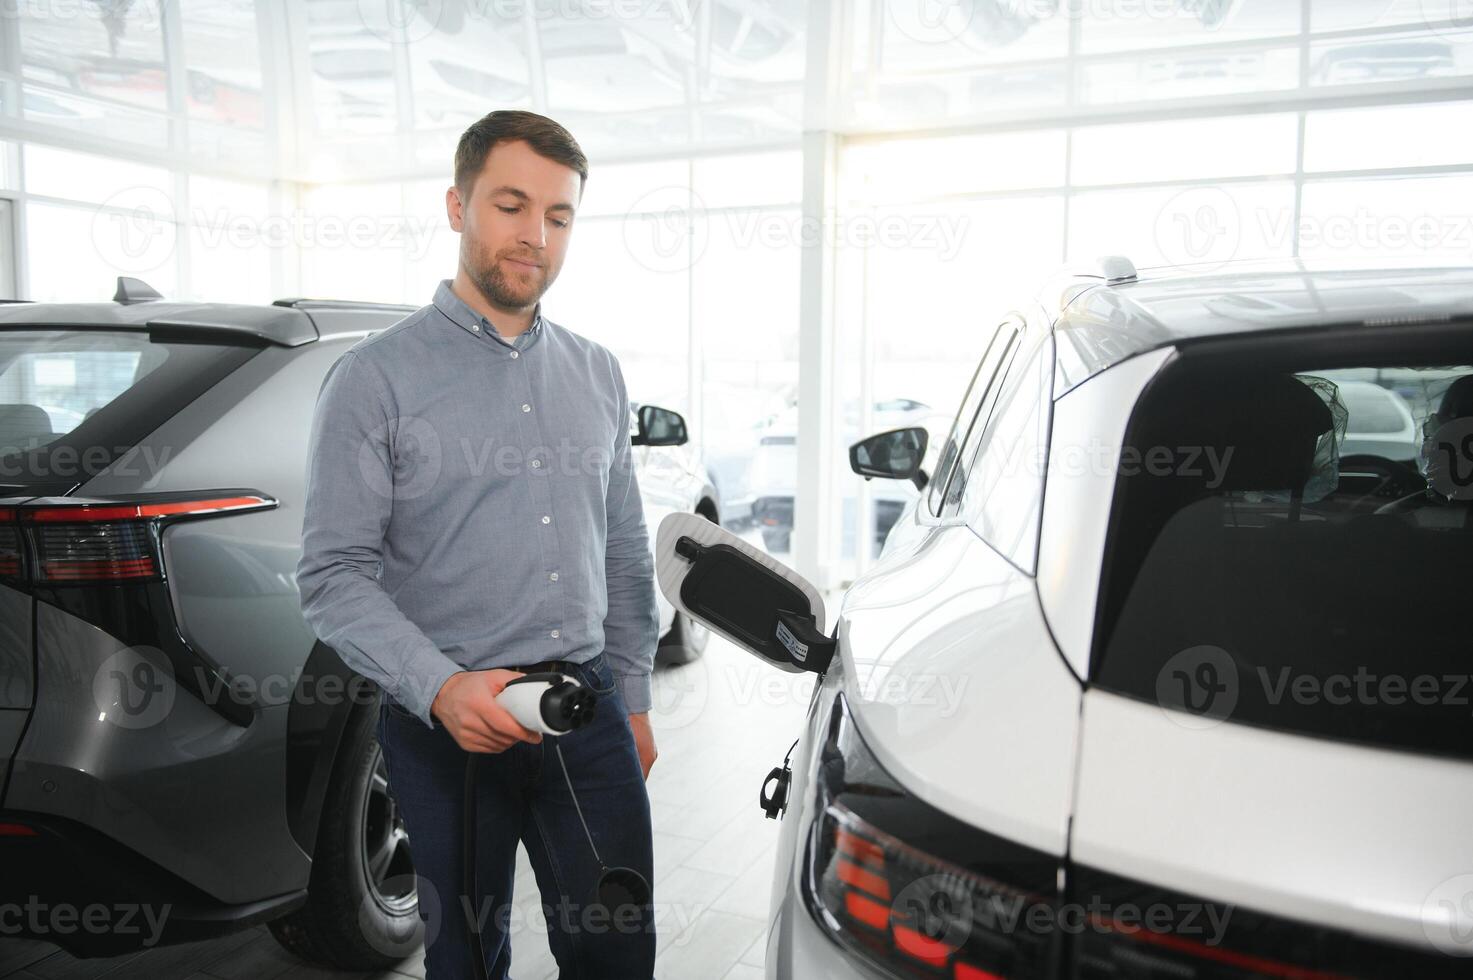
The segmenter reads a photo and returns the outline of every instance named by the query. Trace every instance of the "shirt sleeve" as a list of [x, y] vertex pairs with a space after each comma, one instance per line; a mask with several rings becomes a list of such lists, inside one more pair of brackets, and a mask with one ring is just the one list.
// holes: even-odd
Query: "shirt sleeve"
[[350, 349], [330, 367], [319, 393], [310, 434], [301, 555], [296, 569], [304, 617], [316, 636], [335, 651], [349, 667], [373, 681], [433, 728], [430, 706], [446, 679], [463, 668], [443, 653], [396, 605], [379, 583], [384, 538], [392, 510], [395, 471], [388, 400], [378, 372]]
[[654, 564], [636, 478], [628, 423], [630, 406], [622, 371], [614, 358], [614, 375], [618, 390], [619, 413], [607, 492], [607, 531], [605, 565], [608, 601], [604, 622], [605, 652], [629, 713], [646, 713], [652, 705], [651, 676], [658, 637], [659, 616], [654, 587]]

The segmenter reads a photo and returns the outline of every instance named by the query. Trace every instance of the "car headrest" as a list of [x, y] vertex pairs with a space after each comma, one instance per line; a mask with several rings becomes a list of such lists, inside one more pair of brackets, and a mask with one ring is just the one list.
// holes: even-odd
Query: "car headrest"
[[1473, 417], [1473, 374], [1457, 378], [1449, 387], [1444, 394], [1437, 413], [1445, 420], [1459, 419]]
[[1301, 490], [1315, 472], [1315, 454], [1321, 436], [1331, 431], [1335, 420], [1329, 407], [1307, 384], [1290, 375], [1219, 377], [1206, 384], [1199, 378], [1190, 392], [1179, 392], [1170, 400], [1174, 411], [1148, 434], [1149, 444], [1165, 446], [1174, 452], [1212, 450], [1225, 464], [1211, 491], [1258, 491]]
[[33, 439], [42, 442], [49, 440], [39, 438], [53, 435], [50, 417], [40, 406], [28, 404], [0, 404], [0, 452], [9, 452], [29, 448]]

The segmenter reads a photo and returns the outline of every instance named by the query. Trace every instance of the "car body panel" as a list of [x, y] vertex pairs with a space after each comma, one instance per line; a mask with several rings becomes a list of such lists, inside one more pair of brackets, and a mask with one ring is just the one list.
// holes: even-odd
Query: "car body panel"
[[[34, 671], [32, 647], [32, 599], [30, 595], [8, 586], [0, 585], [0, 709], [30, 709], [34, 695]], [[5, 746], [0, 741], [0, 750]]]
[[1042, 851], [1061, 855], [1065, 852], [1081, 688], [1055, 650], [1030, 580], [962, 524], [935, 528], [915, 550], [883, 560], [849, 589], [841, 614], [844, 693], [868, 746], [892, 777], [932, 805], [974, 825]]
[[1355, 745], [1205, 719], [1095, 689], [1085, 695], [1083, 744], [1071, 855], [1079, 863], [1210, 899], [1413, 945], [1429, 943], [1422, 921], [1439, 886], [1473, 867], [1473, 837], [1468, 834], [1468, 815], [1473, 809], [1473, 764]]
[[1133, 357], [1075, 387], [1055, 401], [1037, 563], [1037, 591], [1054, 640], [1077, 677], [1087, 677], [1095, 615], [1117, 469], [1127, 423], [1139, 394], [1172, 356], [1173, 348], [1161, 348]]
[[[282, 761], [287, 709], [263, 709], [247, 728], [232, 724], [172, 682], [168, 662], [145, 647], [129, 648], [101, 629], [48, 604], [37, 603], [38, 688], [41, 692], [14, 762], [4, 803], [6, 809], [54, 815], [81, 822], [225, 903], [241, 904], [306, 886], [311, 861], [293, 839], [288, 824]], [[139, 701], [130, 680], [143, 663], [161, 685], [155, 697]]]

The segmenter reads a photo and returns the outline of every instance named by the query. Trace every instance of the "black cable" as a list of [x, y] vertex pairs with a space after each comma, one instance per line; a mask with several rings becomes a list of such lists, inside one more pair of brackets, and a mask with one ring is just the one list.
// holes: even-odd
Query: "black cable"
[[465, 774], [464, 799], [463, 862], [463, 890], [468, 906], [466, 913], [472, 941], [471, 945], [477, 980], [488, 980], [480, 927], [479, 907], [475, 889], [476, 867], [477, 817], [476, 794], [477, 770], [480, 753], [468, 752]]

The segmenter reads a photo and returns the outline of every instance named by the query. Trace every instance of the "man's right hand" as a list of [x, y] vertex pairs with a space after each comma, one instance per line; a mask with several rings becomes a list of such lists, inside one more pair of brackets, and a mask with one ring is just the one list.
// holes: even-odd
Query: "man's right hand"
[[525, 728], [495, 700], [507, 683], [523, 675], [516, 671], [501, 669], [475, 671], [464, 670], [451, 675], [444, 683], [431, 705], [431, 713], [439, 719], [462, 749], [470, 752], [499, 753], [519, 741], [535, 744], [541, 742], [543, 735]]

